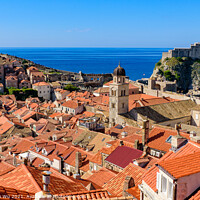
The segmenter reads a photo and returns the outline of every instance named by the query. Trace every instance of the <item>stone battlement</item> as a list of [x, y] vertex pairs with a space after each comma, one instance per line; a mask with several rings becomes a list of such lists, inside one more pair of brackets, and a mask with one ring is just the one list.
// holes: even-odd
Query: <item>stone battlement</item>
[[190, 48], [175, 48], [172, 50], [167, 51], [169, 52], [163, 52], [162, 55], [162, 62], [165, 58], [169, 57], [167, 58], [178, 57], [190, 57], [194, 59], [200, 59], [200, 43], [196, 43], [192, 44]]

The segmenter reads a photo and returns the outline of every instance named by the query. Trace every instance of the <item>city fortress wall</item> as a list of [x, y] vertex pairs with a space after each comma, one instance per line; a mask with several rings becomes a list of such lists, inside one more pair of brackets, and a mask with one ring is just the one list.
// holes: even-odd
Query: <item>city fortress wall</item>
[[163, 52], [162, 55], [162, 61], [164, 61], [164, 59], [168, 57], [168, 58], [177, 57], [190, 57], [194, 59], [200, 59], [200, 43], [195, 43], [193, 44], [192, 44], [190, 48], [175, 48], [172, 50], [167, 51], [169, 52]]

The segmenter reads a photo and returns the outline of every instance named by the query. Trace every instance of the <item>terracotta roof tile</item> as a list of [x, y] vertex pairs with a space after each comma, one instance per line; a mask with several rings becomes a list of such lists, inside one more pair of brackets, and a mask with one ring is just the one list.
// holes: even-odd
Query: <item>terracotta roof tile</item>
[[145, 171], [144, 169], [135, 165], [131, 163], [119, 173], [106, 184], [103, 187], [103, 188], [108, 190], [108, 192], [115, 196], [122, 196], [124, 182], [126, 177], [129, 176], [131, 176], [134, 180], [135, 185], [141, 184], [143, 175], [144, 175]]
[[82, 192], [70, 193], [65, 194], [61, 194], [62, 197], [62, 195], [64, 196], [68, 196], [63, 199], [70, 200], [84, 200], [99, 199], [109, 199], [110, 196], [106, 190], [100, 189], [98, 190], [94, 190]]
[[193, 194], [192, 192], [192, 195], [189, 195], [191, 196], [186, 199], [190, 200], [199, 200], [200, 198], [200, 186]]
[[200, 160], [200, 152], [198, 152], [184, 156], [179, 157], [177, 158], [173, 158], [171, 159], [158, 162], [158, 165], [162, 167], [164, 169], [175, 178], [177, 178], [177, 179], [182, 177], [191, 175], [200, 172], [200, 164], [199, 166]]
[[14, 169], [16, 168], [12, 165], [2, 160], [0, 160], [0, 176], [9, 172], [13, 170]]
[[[167, 152], [158, 162], [166, 161], [172, 159], [177, 158], [181, 158], [183, 156], [193, 154], [195, 152], [200, 152], [200, 145], [196, 143], [189, 141], [186, 145], [181, 148], [175, 153], [171, 151]], [[143, 180], [143, 181], [151, 187], [155, 192], [157, 191], [156, 186], [156, 175], [159, 170], [159, 168], [155, 165], [149, 169], [145, 174]], [[191, 167], [191, 162], [190, 165]]]
[[[73, 100], [69, 100], [65, 102], [62, 104], [62, 106], [75, 109], [76, 108], [80, 106], [81, 105], [77, 104], [79, 103]], [[81, 102], [81, 104], [82, 104], [82, 103]]]
[[[170, 136], [174, 136], [177, 135], [177, 131], [164, 128], [159, 127], [155, 127], [150, 131], [149, 136], [149, 140], [148, 145], [150, 148], [159, 150], [165, 152], [169, 151], [169, 150], [171, 147], [171, 143], [166, 142], [166, 141]], [[185, 137], [185, 138], [189, 139], [189, 134], [188, 134], [181, 132], [181, 136]]]
[[11, 188], [0, 186], [0, 199], [5, 199], [3, 200], [8, 199], [18, 200], [21, 199], [28, 200], [35, 199], [35, 195], [32, 193], [24, 192], [26, 191], [17, 190], [13, 188]]
[[[22, 164], [9, 173], [4, 175], [0, 177], [0, 184], [5, 187], [10, 187], [15, 189], [19, 189], [27, 192], [36, 193], [41, 191], [43, 187], [42, 178], [42, 171], [29, 166], [26, 166]], [[50, 180], [49, 189], [50, 190], [52, 195], [57, 194], [69, 192], [85, 191], [85, 187], [82, 186], [82, 185], [69, 180], [68, 181], [64, 180], [64, 178], [57, 177], [57, 173], [52, 173], [51, 176]]]
[[117, 173], [110, 170], [104, 167], [102, 168], [98, 171], [94, 172], [92, 175], [87, 178], [87, 180], [89, 180], [93, 182], [102, 187], [105, 184], [111, 179], [117, 175]]

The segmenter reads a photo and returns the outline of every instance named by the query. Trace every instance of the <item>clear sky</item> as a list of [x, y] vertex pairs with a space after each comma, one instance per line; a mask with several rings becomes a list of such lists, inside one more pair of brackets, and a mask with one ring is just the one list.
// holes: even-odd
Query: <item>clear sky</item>
[[200, 0], [0, 0], [0, 14], [1, 18], [0, 23], [0, 47], [184, 47], [196, 42], [200, 42]]

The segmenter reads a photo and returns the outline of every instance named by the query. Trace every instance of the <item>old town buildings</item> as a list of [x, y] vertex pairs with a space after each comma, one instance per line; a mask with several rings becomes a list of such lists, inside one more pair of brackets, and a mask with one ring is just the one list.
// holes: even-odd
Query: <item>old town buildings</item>
[[[105, 84], [102, 88], [94, 91], [66, 91], [59, 82], [49, 83], [44, 80], [37, 82], [42, 76], [40, 71], [36, 67], [30, 66], [26, 69], [20, 67], [20, 62], [6, 60], [2, 66], [6, 68], [6, 76], [2, 77], [6, 84], [18, 88], [31, 87], [37, 91], [38, 97], [28, 97], [25, 101], [19, 100], [13, 95], [0, 95], [0, 195], [6, 195], [7, 199], [19, 199], [17, 195], [24, 199], [85, 199], [126, 199], [149, 200], [165, 200], [200, 199], [199, 181], [200, 167], [199, 169], [200, 155], [199, 107], [193, 100], [179, 100], [168, 97], [158, 97], [144, 94], [128, 80], [124, 69], [120, 65], [113, 71], [113, 81]], [[13, 81], [9, 82], [11, 77], [15, 77]], [[15, 80], [16, 85], [12, 85]], [[95, 80], [99, 79], [98, 75]]]

